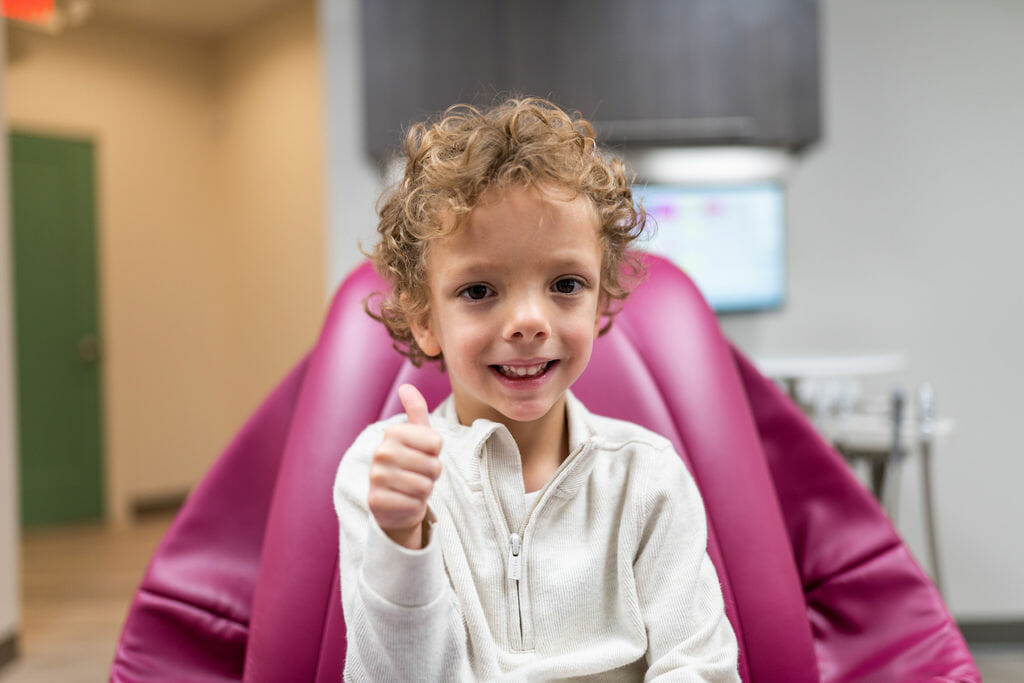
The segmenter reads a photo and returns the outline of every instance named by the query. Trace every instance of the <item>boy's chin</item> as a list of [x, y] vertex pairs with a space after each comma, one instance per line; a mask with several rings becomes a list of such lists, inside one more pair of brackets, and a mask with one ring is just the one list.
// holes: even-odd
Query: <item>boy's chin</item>
[[483, 392], [475, 395], [458, 387], [453, 390], [456, 409], [464, 424], [471, 424], [475, 419], [484, 418], [503, 423], [529, 423], [538, 421], [550, 415], [552, 410], [564, 410], [565, 400], [565, 390], [553, 396], [549, 395], [516, 398], [500, 391], [490, 396]]
[[514, 422], [525, 423], [535, 422], [548, 416], [553, 411], [564, 407], [564, 392], [553, 401], [533, 401], [520, 404], [515, 403], [501, 407], [498, 412], [507, 419]]

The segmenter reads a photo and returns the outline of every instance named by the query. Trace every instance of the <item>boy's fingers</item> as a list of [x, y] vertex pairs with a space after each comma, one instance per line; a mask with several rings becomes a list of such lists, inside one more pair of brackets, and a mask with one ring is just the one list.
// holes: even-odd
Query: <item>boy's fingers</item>
[[410, 424], [415, 424], [429, 426], [427, 403], [416, 387], [410, 384], [402, 384], [398, 390], [398, 395], [407, 415]]
[[413, 424], [401, 423], [389, 427], [379, 452], [385, 453], [390, 452], [395, 453], [396, 449], [411, 448], [428, 455], [435, 456], [439, 454], [442, 444], [442, 440], [439, 434], [431, 428]]
[[425, 501], [433, 491], [434, 479], [429, 476], [415, 472], [402, 470], [388, 473], [385, 488], [419, 500]]
[[415, 472], [437, 479], [440, 472], [440, 463], [437, 456], [439, 449], [418, 448], [414, 446], [403, 445], [394, 450], [384, 462], [399, 469]]

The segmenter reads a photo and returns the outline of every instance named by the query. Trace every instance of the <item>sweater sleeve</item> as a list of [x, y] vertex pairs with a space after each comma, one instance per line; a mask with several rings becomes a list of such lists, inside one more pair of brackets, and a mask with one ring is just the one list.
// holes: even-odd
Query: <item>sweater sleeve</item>
[[647, 473], [645, 494], [641, 497], [640, 540], [634, 571], [640, 605], [648, 635], [647, 672], [644, 680], [738, 681], [738, 648], [735, 635], [725, 613], [721, 589], [715, 569], [707, 553], [707, 528], [703, 504], [695, 483], [677, 454], [669, 446]]
[[373, 452], [383, 437], [384, 425], [379, 424], [369, 426], [356, 440], [342, 459], [334, 485], [334, 503], [339, 522], [340, 577], [347, 643], [344, 681], [470, 680], [465, 630], [455, 597], [444, 570], [439, 541], [431, 529], [427, 546], [419, 550], [410, 550], [393, 542], [380, 528], [368, 510], [369, 468]]

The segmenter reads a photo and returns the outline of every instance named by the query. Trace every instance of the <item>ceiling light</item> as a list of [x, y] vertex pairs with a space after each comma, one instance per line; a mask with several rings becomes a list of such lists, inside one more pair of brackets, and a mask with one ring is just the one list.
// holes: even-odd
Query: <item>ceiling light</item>
[[759, 147], [689, 147], [685, 148], [661, 148], [628, 152], [623, 156], [641, 181], [656, 183], [693, 184], [713, 184], [754, 182], [770, 180], [784, 180], [794, 165], [793, 157], [784, 150]]

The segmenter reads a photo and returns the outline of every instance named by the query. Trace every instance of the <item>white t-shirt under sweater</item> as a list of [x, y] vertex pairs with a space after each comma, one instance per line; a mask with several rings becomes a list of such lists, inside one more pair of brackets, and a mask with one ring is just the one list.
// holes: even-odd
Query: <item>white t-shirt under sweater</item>
[[432, 519], [428, 545], [412, 551], [389, 540], [367, 509], [369, 464], [388, 424], [405, 420], [404, 414], [366, 428], [342, 459], [333, 490], [340, 527], [340, 574], [347, 638], [345, 681], [404, 681], [553, 680], [557, 679], [738, 681], [736, 637], [725, 615], [719, 581], [706, 551], [707, 530], [703, 505], [694, 482], [668, 440], [631, 423], [592, 415], [567, 391], [570, 454], [529, 506], [525, 500], [520, 455], [506, 427], [483, 419], [470, 426], [459, 425], [450, 396], [430, 417], [431, 426], [443, 437], [442, 472], [428, 501]]

